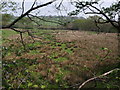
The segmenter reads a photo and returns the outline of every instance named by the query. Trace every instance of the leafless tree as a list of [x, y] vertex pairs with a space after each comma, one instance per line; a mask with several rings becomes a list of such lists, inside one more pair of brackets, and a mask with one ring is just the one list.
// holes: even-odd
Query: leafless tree
[[[35, 6], [35, 5], [37, 2], [37, 0], [34, 0], [34, 1], [30, 9], [25, 12], [25, 7], [24, 6], [25, 0], [23, 0], [22, 3], [22, 11], [21, 15], [8, 25], [4, 26], [1, 26], [2, 30], [3, 29], [9, 28], [15, 31], [20, 33], [21, 41], [24, 47], [24, 50], [25, 48], [26, 50], [25, 45], [23, 41], [23, 35], [22, 34], [26, 32], [32, 37], [36, 37], [32, 35], [29, 31], [30, 30], [18, 30], [14, 28], [14, 25], [18, 22], [23, 18], [27, 16], [28, 16], [28, 18], [32, 21], [33, 21], [37, 24], [39, 25], [36, 21], [32, 20], [31, 15], [33, 18], [33, 16], [38, 18], [38, 17], [31, 14], [31, 12], [43, 7], [45, 7], [55, 2], [56, 1], [58, 0], [52, 0], [43, 4], [40, 4]], [[44, 20], [45, 19], [39, 18], [40, 19]], [[3, 2], [2, 6], [4, 4]], [[55, 23], [56, 23], [56, 22], [55, 21]]]
[[[68, 14], [71, 15], [77, 15], [81, 13], [81, 12], [85, 14], [89, 14], [89, 15], [91, 14], [100, 16], [99, 18], [95, 20], [96, 26], [99, 24], [104, 24], [109, 23], [116, 29], [118, 38], [118, 57], [120, 57], [120, 1], [115, 2], [117, 3], [112, 3], [112, 5], [108, 7], [102, 6], [101, 7], [102, 2], [100, 5], [99, 1], [101, 0], [91, 0], [90, 2], [88, 1], [82, 1], [76, 0], [78, 1], [71, 2], [76, 8], [77, 9], [72, 12]], [[85, 85], [91, 81], [95, 81], [97, 79], [107, 75], [113, 72], [113, 71], [120, 70], [119, 68], [116, 68], [116, 69], [109, 71], [101, 75], [96, 77], [96, 76], [87, 80], [80, 85], [79, 88], [80, 89]]]
[[117, 32], [118, 38], [118, 55], [120, 58], [120, 1], [118, 1], [115, 3], [114, 3], [110, 6], [109, 7], [101, 6], [102, 2], [100, 5], [99, 1], [101, 0], [98, 0], [84, 1], [82, 2], [78, 0], [79, 1], [75, 1], [71, 3], [76, 7], [76, 8], [77, 9], [72, 12], [68, 14], [71, 15], [76, 15], [82, 12], [85, 14], [87, 14], [91, 15], [89, 14], [97, 15], [101, 16], [95, 20], [96, 26], [98, 25], [96, 24], [104, 24], [109, 23], [115, 28], [118, 33]]
[[[107, 17], [108, 11], [106, 15], [106, 12], [105, 12], [107, 9], [108, 8], [104, 9], [105, 8], [100, 9], [93, 5], [95, 4], [99, 4], [96, 2], [83, 2], [77, 1], [76, 3], [75, 1], [77, 9], [76, 10], [73, 14], [77, 14], [81, 12], [81, 10], [86, 14], [93, 14], [102, 15], [107, 19], [98, 18], [100, 19], [96, 20], [96, 23], [111, 23], [118, 31], [118, 37], [120, 32], [120, 9], [118, 6], [118, 12], [112, 16], [114, 18], [110, 19], [112, 18], [108, 16]], [[34, 38], [36, 37], [32, 35], [29, 30], [18, 30], [14, 28], [14, 25], [18, 22], [23, 18], [27, 16], [30, 20], [34, 22], [38, 25], [40, 24], [38, 23], [30, 17], [34, 17], [41, 20], [49, 22], [57, 23], [63, 25], [65, 24], [55, 21], [50, 21], [46, 20], [43, 18], [41, 18], [35, 15], [31, 14], [31, 12], [43, 7], [45, 7], [55, 2], [56, 1], [58, 0], [52, 0], [43, 4], [36, 4], [37, 2], [37, 0], [34, 0], [34, 1], [30, 9], [25, 12], [25, 8], [24, 6], [25, 0], [23, 0], [22, 3], [22, 11], [21, 15], [8, 25], [6, 26], [1, 26], [0, 28], [4, 29], [9, 28], [17, 32], [19, 32], [21, 39], [21, 41], [24, 47], [24, 49], [26, 49], [23, 39], [23, 33], [27, 32], [29, 36], [32, 36], [30, 37]], [[94, 80], [101, 77], [105, 76], [113, 72], [114, 71], [119, 69], [114, 69], [116, 70], [112, 70], [104, 74], [97, 77], [94, 77], [86, 81], [81, 85], [80, 86], [79, 88], [81, 88], [87, 83], [90, 81]], [[59, 11], [62, 4], [63, 0], [61, 0], [57, 7], [56, 7]], [[118, 20], [115, 19], [116, 15], [118, 15]], [[119, 1], [117, 5], [120, 6], [120, 2]], [[88, 8], [90, 12], [86, 12], [86, 11]], [[118, 40], [120, 41], [120, 37], [119, 38]], [[118, 46], [120, 46], [119, 44]]]

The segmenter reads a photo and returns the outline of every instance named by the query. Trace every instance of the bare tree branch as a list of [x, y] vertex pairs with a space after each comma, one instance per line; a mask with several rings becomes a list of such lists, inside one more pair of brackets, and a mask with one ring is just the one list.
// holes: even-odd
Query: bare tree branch
[[[94, 4], [98, 4], [98, 2], [91, 2], [93, 1], [89, 2], [80, 2], [79, 0], [74, 2], [76, 3], [75, 7], [77, 8], [75, 15], [77, 13], [78, 14], [82, 9], [84, 13], [87, 14], [93, 14], [102, 15], [106, 18], [107, 22], [112, 23], [110, 24], [114, 27], [120, 32], [120, 24], [119, 26], [118, 21], [115, 20], [115, 15], [116, 17], [117, 13], [113, 13], [112, 16], [107, 15], [108, 14], [104, 12], [103, 8], [99, 7], [101, 8], [99, 8], [95, 6], [94, 5]], [[86, 8], [90, 10], [90, 12], [83, 9], [85, 9]], [[119, 1], [118, 3], [120, 3]], [[101, 4], [100, 3], [100, 5], [101, 5]], [[85, 11], [86, 11], [86, 12], [85, 13]], [[114, 10], [114, 12], [115, 12], [115, 11]], [[112, 20], [111, 18], [112, 17]], [[114, 19], [113, 20], [113, 18], [114, 18]]]
[[34, 2], [31, 8], [33, 8], [37, 0], [34, 0]]
[[43, 18], [38, 17], [40, 16], [34, 16], [36, 15], [28, 14], [31, 16], [38, 18], [40, 20], [47, 22], [56, 23], [60, 25], [64, 25], [64, 23], [59, 21], [60, 22], [57, 21], [47, 20]]
[[80, 85], [78, 89], [79, 90], [85, 85], [89, 82], [95, 80], [99, 78], [101, 78], [105, 76], [114, 72], [115, 71], [119, 71], [120, 69], [118, 68], [111, 70], [99, 76], [94, 77], [87, 80]]
[[95, 12], [85, 12], [85, 14], [99, 14], [101, 13]]
[[26, 47], [24, 43], [23, 37], [23, 33], [21, 32], [20, 31], [21, 42], [24, 48], [25, 51], [26, 49]]
[[60, 8], [62, 4], [63, 0], [61, 0], [60, 4], [56, 7], [56, 9], [60, 10]]
[[32, 8], [27, 11], [27, 12], [23, 14], [15, 20], [9, 25], [4, 27], [5, 26], [2, 26], [3, 30], [5, 28], [9, 28], [16, 24], [17, 22], [27, 15], [31, 12], [37, 9], [48, 5], [51, 4], [57, 0], [53, 0], [51, 1], [46, 3]]
[[28, 32], [25, 30], [18, 30], [14, 28], [10, 27], [12, 28], [9, 28], [17, 32], [22, 33]]
[[23, 33], [27, 32], [28, 31], [23, 31], [17, 30], [13, 28], [10, 28], [13, 30], [17, 32], [19, 32], [21, 40], [21, 42], [24, 48], [25, 51], [26, 49], [26, 48], [23, 38]]
[[23, 15], [24, 11], [24, 6], [25, 0], [23, 0], [22, 5], [22, 14], [20, 15]]
[[114, 27], [118, 28], [113, 22], [106, 14], [96, 7], [92, 5], [89, 5], [92, 7], [98, 11], [99, 11], [99, 13], [103, 15]]
[[31, 31], [30, 33], [30, 30], [18, 30], [14, 28], [9, 28], [19, 33], [20, 34], [21, 42], [24, 48], [25, 51], [27, 49], [23, 39], [23, 33], [28, 33], [28, 34], [32, 39], [34, 44], [35, 41], [34, 38], [42, 39], [41, 38], [41, 37], [34, 36]]
[[41, 26], [38, 22], [34, 20], [28, 15], [27, 15], [29, 19], [35, 23], [40, 27]]
[[33, 35], [32, 34], [28, 29], [27, 31], [29, 36], [32, 38], [34, 44], [35, 40], [33, 39], [36, 37]]

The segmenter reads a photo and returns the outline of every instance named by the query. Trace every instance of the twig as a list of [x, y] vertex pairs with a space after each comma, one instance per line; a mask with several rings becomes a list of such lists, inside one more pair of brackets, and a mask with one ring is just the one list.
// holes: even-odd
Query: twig
[[37, 6], [30, 9], [20, 16], [16, 19], [10, 24], [7, 26], [2, 26], [1, 28], [5, 29], [6, 28], [10, 28], [14, 25], [20, 20], [24, 17], [26, 16], [31, 12], [39, 8], [44, 7], [51, 4], [57, 0], [52, 0], [44, 4], [40, 5]]
[[32, 38], [34, 44], [34, 41], [35, 43], [34, 37], [29, 31], [28, 29], [27, 31], [29, 36]]
[[79, 90], [86, 84], [89, 82], [97, 79], [107, 75], [115, 71], [116, 71], [120, 70], [119, 68], [118, 68], [111, 70], [99, 76], [94, 77], [87, 80], [80, 85], [78, 89]]
[[24, 11], [24, 6], [25, 0], [23, 0], [22, 5], [22, 14], [20, 15], [23, 15]]
[[37, 0], [34, 0], [34, 2], [31, 8], [33, 8]]
[[48, 20], [47, 20], [38, 16], [32, 15], [33, 14], [28, 14], [28, 16], [31, 16], [43, 21], [47, 22], [56, 23], [60, 25], [64, 26], [64, 23], [57, 20], [58, 21]]
[[25, 51], [26, 49], [23, 39], [23, 35], [21, 34], [24, 34], [20, 32], [21, 42], [24, 48]]
[[[27, 73], [27, 75], [23, 78], [18, 87], [19, 89], [22, 84], [26, 79], [27, 77], [28, 79], [29, 73]], [[25, 68], [25, 70], [26, 70], [26, 69]]]
[[41, 26], [38, 22], [34, 20], [28, 15], [27, 15], [29, 19], [35, 23], [40, 27]]
[[59, 10], [60, 10], [60, 6], [62, 5], [63, 0], [61, 0], [60, 4], [55, 8]]
[[9, 28], [17, 32], [19, 32], [21, 40], [21, 42], [24, 48], [25, 51], [26, 49], [23, 39], [23, 35], [22, 34], [28, 31], [24, 30], [25, 31], [21, 30], [23, 31], [20, 30], [17, 30], [14, 28]]

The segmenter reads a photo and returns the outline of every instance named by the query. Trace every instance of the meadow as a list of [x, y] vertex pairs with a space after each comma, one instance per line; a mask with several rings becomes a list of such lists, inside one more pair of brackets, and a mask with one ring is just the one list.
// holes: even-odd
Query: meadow
[[[78, 88], [81, 83], [88, 79], [102, 74], [110, 70], [115, 68], [120, 67], [120, 58], [118, 58], [118, 47], [117, 34], [115, 33], [98, 33], [90, 31], [81, 31], [59, 30], [33, 30], [36, 32], [33, 34], [41, 38], [34, 38], [35, 40], [34, 44], [33, 41], [27, 34], [24, 34], [24, 42], [26, 46], [27, 50], [24, 50], [24, 49], [21, 43], [19, 33], [17, 33], [11, 30], [4, 30], [6, 29], [2, 30], [2, 38], [3, 36], [2, 45], [2, 59], [3, 67], [2, 65], [3, 71], [2, 75], [3, 83], [3, 87], [8, 88], [47, 88], [45, 89], [52, 88]], [[120, 86], [120, 73], [119, 71], [111, 74], [106, 77], [103, 78], [94, 82], [94, 81], [84, 86], [86, 88], [90, 87], [99, 88], [115, 88], [119, 86]]]

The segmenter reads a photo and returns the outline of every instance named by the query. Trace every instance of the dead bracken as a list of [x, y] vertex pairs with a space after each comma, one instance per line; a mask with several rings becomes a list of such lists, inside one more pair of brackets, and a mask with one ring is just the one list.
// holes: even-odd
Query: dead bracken
[[[54, 37], [52, 37], [51, 41], [39, 40], [32, 44], [30, 43], [30, 39], [26, 37], [25, 44], [26, 42], [26, 47], [28, 44], [28, 51], [24, 52], [22, 47], [20, 43], [19, 42], [15, 42], [16, 38], [13, 39], [15, 40], [7, 43], [3, 43], [4, 46], [10, 48], [8, 47], [12, 47], [12, 51], [6, 54], [6, 55], [3, 59], [4, 63], [11, 65], [10, 69], [13, 69], [13, 73], [12, 71], [8, 73], [10, 82], [14, 83], [21, 78], [25, 77], [26, 76], [25, 72], [29, 73], [29, 76], [33, 82], [37, 83], [41, 81], [48, 84], [48, 83], [59, 84], [64, 86], [65, 83], [68, 83], [65, 85], [69, 85], [71, 86], [78, 83], [81, 83], [87, 79], [93, 77], [93, 73], [98, 73], [101, 69], [102, 68], [106, 68], [113, 65], [117, 65], [120, 61], [117, 58], [117, 48], [118, 50], [117, 43], [118, 43], [116, 34], [114, 33], [106, 33], [94, 34], [90, 34], [90, 32], [76, 31], [60, 31], [60, 33], [58, 34], [54, 32]], [[10, 79], [12, 75], [12, 77], [16, 76], [17, 80]], [[15, 75], [14, 71], [20, 74]], [[33, 49], [29, 49], [29, 47], [33, 47]], [[17, 48], [21, 46], [21, 49]], [[7, 75], [6, 71], [4, 74]], [[27, 80], [27, 76], [25, 80]], [[52, 32], [51, 35], [53, 35]], [[26, 70], [23, 69], [26, 68]], [[14, 38], [9, 38], [12, 39]], [[12, 63], [14, 62], [15, 64]], [[16, 67], [18, 68], [13, 68]]]

